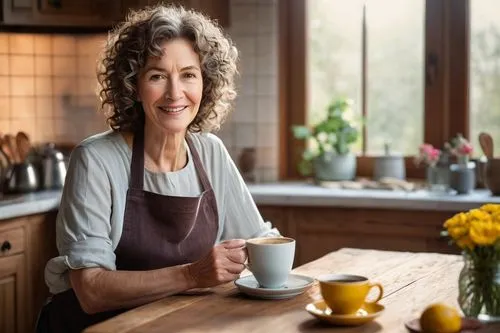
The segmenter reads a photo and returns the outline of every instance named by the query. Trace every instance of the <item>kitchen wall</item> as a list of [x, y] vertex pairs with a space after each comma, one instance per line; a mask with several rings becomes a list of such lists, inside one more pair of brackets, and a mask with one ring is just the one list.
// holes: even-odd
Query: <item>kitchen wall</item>
[[[0, 133], [13, 133], [22, 130], [28, 133], [34, 142], [53, 141], [67, 143], [77, 143], [87, 136], [108, 129], [104, 117], [98, 110], [98, 102], [95, 96], [95, 63], [97, 55], [105, 38], [105, 34], [93, 35], [33, 34], [19, 33], [0, 33]], [[231, 0], [231, 26], [227, 31], [240, 50], [241, 57], [240, 70], [241, 74], [238, 80], [238, 95], [235, 105], [235, 111], [217, 134], [221, 137], [236, 162], [242, 149], [246, 147], [256, 148], [256, 179], [260, 182], [277, 180], [278, 160], [277, 29], [277, 0]]]
[[22, 130], [28, 133], [34, 142], [54, 141], [59, 142], [77, 142], [90, 134], [106, 129], [104, 117], [96, 112], [95, 81], [95, 60], [102, 38], [98, 36], [82, 36], [16, 33], [1, 33], [0, 38], [0, 132], [7, 133]]
[[241, 73], [235, 110], [229, 123], [225, 125], [220, 135], [236, 161], [242, 147], [255, 147], [257, 152], [256, 178], [258, 182], [276, 181], [278, 176], [278, 67], [278, 13], [276, 0], [231, 0], [231, 25], [229, 32], [241, 53]]

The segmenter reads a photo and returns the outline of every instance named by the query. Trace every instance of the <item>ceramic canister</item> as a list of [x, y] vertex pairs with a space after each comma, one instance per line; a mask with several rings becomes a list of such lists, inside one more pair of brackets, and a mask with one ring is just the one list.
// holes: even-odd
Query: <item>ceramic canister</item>
[[379, 180], [383, 178], [394, 178], [404, 180], [406, 176], [405, 169], [405, 163], [403, 155], [391, 154], [388, 146], [386, 143], [385, 148], [385, 155], [381, 156], [375, 157], [373, 178], [376, 180]]

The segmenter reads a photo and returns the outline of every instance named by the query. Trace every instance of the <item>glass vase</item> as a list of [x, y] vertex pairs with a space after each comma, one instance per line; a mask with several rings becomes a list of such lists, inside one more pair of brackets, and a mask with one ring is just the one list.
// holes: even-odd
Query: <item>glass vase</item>
[[[463, 253], [464, 265], [459, 275], [459, 293], [458, 302], [465, 316], [469, 317], [473, 317], [486, 322], [496, 322], [500, 321], [500, 261], [497, 255], [471, 254]], [[479, 252], [484, 249], [478, 249]]]
[[427, 184], [430, 191], [436, 193], [446, 193], [449, 187], [449, 183], [450, 171], [448, 166], [445, 167], [441, 166], [428, 166], [426, 172]]

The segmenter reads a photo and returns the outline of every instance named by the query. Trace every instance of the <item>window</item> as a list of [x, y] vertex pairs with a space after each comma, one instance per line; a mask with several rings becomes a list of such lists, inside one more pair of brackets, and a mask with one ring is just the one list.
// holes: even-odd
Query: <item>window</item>
[[389, 143], [392, 150], [408, 155], [415, 153], [418, 145], [423, 139], [424, 101], [424, 68], [425, 0], [404, 1], [398, 0], [352, 0], [348, 1], [336, 0], [309, 0], [307, 4], [308, 41], [307, 46], [308, 96], [307, 122], [314, 123], [325, 116], [327, 105], [334, 96], [345, 96], [353, 99], [355, 114], [350, 115], [362, 129], [362, 135], [355, 146], [355, 151], [364, 155], [372, 155], [381, 154], [385, 143]]
[[[279, 0], [280, 46], [280, 179], [300, 178], [297, 168], [304, 146], [304, 142], [295, 139], [290, 129], [293, 124], [315, 123], [332, 96], [345, 95], [354, 99], [356, 107], [351, 117], [358, 120], [363, 119], [363, 136], [357, 144], [358, 162], [358, 176], [372, 176], [373, 156], [382, 153], [384, 143], [390, 142], [393, 151], [401, 152], [406, 156], [407, 178], [424, 177], [425, 170], [416, 168], [412, 161], [420, 143], [425, 142], [441, 147], [459, 132], [473, 140], [482, 129], [498, 132], [500, 122], [488, 117], [496, 117], [493, 110], [485, 111], [495, 97], [500, 110], [500, 94], [494, 94], [493, 81], [500, 85], [500, 77], [489, 70], [479, 79], [477, 72], [478, 56], [473, 49], [469, 54], [469, 46], [475, 48], [474, 26], [474, 11], [478, 11], [477, 18], [483, 15], [475, 6], [484, 6], [493, 23], [495, 10], [500, 5], [493, 0]], [[489, 44], [488, 55], [479, 65], [495, 68], [500, 54], [493, 54], [493, 44]], [[487, 76], [488, 100], [484, 99], [486, 88], [477, 88]], [[490, 33], [488, 39], [500, 38], [500, 34]], [[500, 27], [500, 22], [491, 25]], [[469, 41], [469, 28], [472, 36]]]
[[[500, 156], [500, 34], [500, 22], [498, 18], [498, 13], [500, 13], [500, 2], [495, 0], [473, 0], [470, 4], [471, 8], [470, 13], [470, 109], [470, 133], [476, 148], [479, 146], [477, 139], [480, 132], [484, 131], [488, 132], [493, 136], [493, 140], [497, 143], [495, 147], [495, 154]], [[476, 149], [476, 156], [480, 156], [481, 152]]]

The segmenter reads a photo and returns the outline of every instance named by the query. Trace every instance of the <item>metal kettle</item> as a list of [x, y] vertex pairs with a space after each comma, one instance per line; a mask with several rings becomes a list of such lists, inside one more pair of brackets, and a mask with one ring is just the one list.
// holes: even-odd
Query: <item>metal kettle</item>
[[39, 186], [39, 181], [37, 171], [33, 164], [26, 161], [27, 162], [13, 164], [8, 168], [5, 177], [3, 192], [8, 193], [25, 193], [37, 191]]
[[42, 189], [61, 189], [64, 185], [67, 169], [65, 159], [63, 153], [55, 149], [55, 145], [53, 143], [49, 143], [44, 147], [42, 154], [41, 164], [42, 176]]

